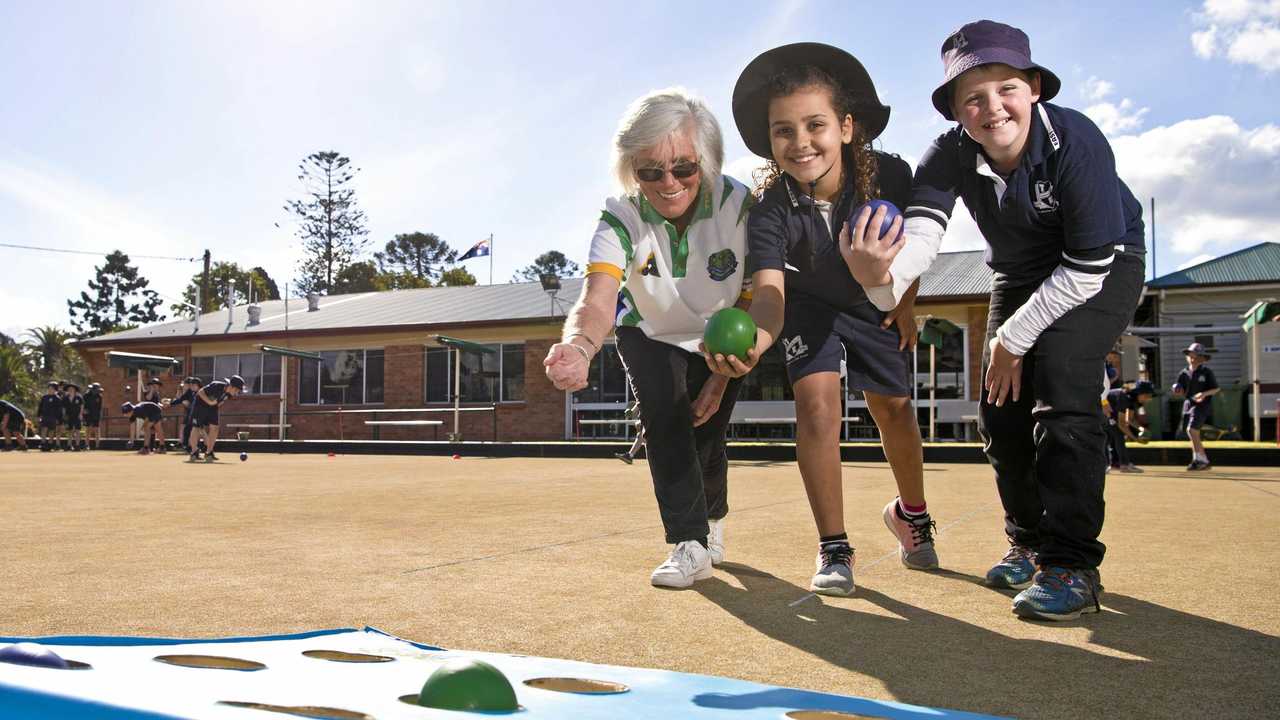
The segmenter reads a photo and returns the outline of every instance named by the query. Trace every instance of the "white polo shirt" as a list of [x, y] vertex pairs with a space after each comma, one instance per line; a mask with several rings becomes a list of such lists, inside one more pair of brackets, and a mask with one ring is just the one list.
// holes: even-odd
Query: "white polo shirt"
[[723, 175], [718, 188], [704, 181], [699, 189], [694, 217], [683, 236], [640, 194], [607, 199], [604, 212], [591, 244], [587, 273], [606, 273], [622, 282], [615, 321], [617, 327], [639, 327], [649, 338], [696, 352], [708, 318], [716, 311], [734, 305], [740, 297], [750, 297], [749, 276], [745, 273], [747, 212], [756, 199], [742, 183]]

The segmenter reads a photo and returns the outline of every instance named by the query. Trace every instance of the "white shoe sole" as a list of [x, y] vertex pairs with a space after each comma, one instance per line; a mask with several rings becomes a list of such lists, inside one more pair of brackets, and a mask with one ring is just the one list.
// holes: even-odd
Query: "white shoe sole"
[[829, 588], [819, 588], [811, 585], [810, 591], [819, 595], [837, 597], [849, 597], [854, 595], [856, 591], [856, 585], [847, 591], [841, 588], [827, 587]]
[[710, 566], [704, 570], [700, 571], [689, 577], [661, 576], [657, 576], [651, 575], [651, 585], [655, 587], [662, 587], [680, 589], [691, 587], [694, 582], [712, 577], [713, 573]]

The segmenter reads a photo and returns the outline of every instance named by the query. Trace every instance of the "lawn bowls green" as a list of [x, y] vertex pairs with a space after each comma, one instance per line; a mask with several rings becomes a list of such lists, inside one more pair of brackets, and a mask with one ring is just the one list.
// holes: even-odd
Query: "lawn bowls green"
[[747, 351], [755, 346], [757, 328], [750, 315], [745, 311], [735, 307], [720, 310], [713, 314], [706, 324], [704, 332], [704, 346], [711, 355], [733, 356], [744, 362], [748, 360]]

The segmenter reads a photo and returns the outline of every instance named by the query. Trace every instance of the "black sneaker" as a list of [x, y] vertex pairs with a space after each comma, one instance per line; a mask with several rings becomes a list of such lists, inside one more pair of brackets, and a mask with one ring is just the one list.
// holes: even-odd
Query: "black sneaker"
[[621, 452], [616, 454], [615, 452], [614, 457], [629, 465], [633, 464], [633, 458], [629, 453]]
[[219, 461], [219, 459], [214, 453], [210, 452], [211, 453], [207, 453], [204, 459], [204, 462], [209, 463], [214, 463]]

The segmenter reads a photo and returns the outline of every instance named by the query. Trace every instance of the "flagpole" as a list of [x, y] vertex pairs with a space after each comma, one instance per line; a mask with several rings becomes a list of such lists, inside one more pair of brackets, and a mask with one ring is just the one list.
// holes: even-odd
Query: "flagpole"
[[489, 284], [492, 285], [493, 267], [494, 248], [493, 247], [493, 233], [490, 234], [489, 243], [490, 271]]

